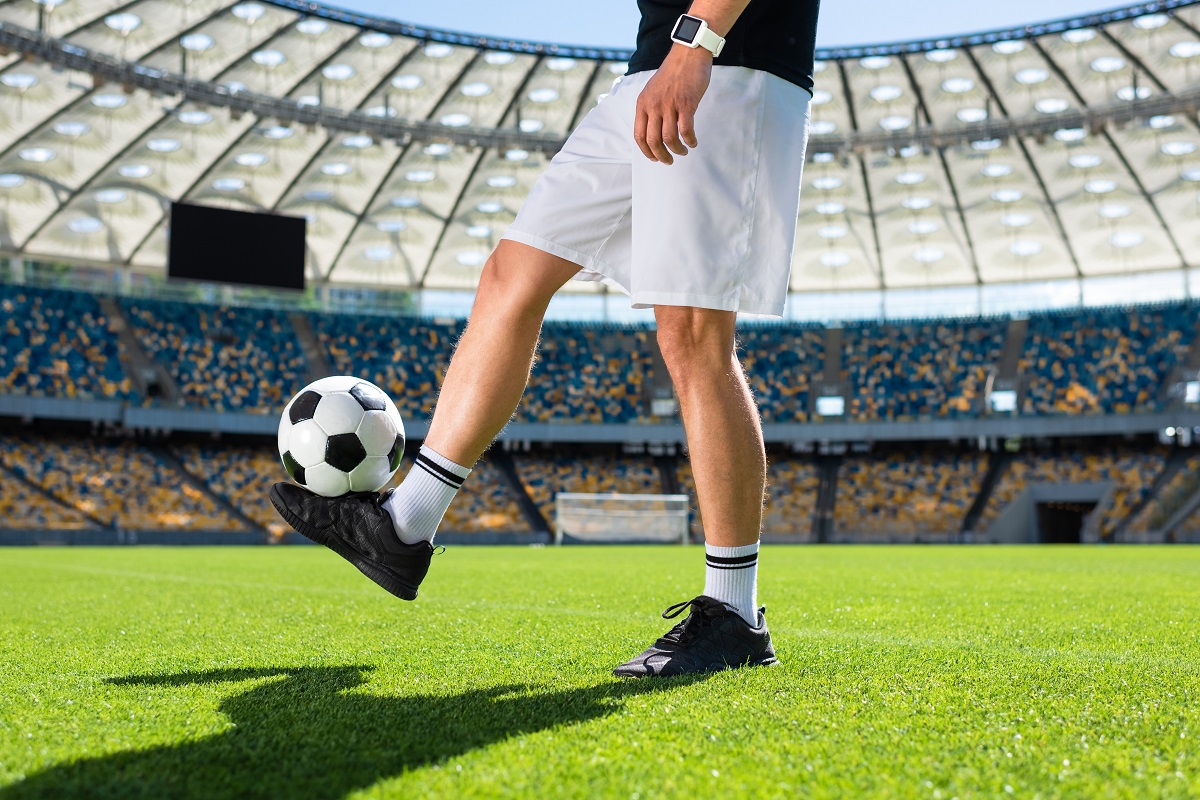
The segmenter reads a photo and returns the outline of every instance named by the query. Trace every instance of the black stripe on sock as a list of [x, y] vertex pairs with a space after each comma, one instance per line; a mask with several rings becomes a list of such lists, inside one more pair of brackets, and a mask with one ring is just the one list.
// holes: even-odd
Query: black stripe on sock
[[732, 557], [724, 557], [706, 554], [706, 558], [710, 565], [716, 566], [725, 564], [734, 565], [747, 565], [757, 561], [758, 554], [749, 554], [751, 555]]
[[461, 483], [454, 483], [444, 477], [430, 468], [427, 464], [418, 459], [415, 465], [421, 468], [437, 480], [457, 490], [461, 488]]
[[416, 458], [416, 462], [431, 471], [438, 474], [457, 488], [460, 488], [465, 479], [457, 475], [448, 469], [435, 462], [424, 455], [419, 453]]
[[707, 565], [710, 568], [724, 570], [738, 570], [749, 569], [755, 567], [757, 563], [751, 563], [740, 565], [722, 565], [709, 562]]

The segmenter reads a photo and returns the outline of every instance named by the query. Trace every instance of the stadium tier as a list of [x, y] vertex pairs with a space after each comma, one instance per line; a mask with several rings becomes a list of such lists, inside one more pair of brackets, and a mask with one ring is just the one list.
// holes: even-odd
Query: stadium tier
[[[1158, 411], [1182, 399], [1169, 394], [1192, 351], [1200, 306], [1191, 302], [1126, 308], [1083, 309], [1031, 315], [1018, 326], [1008, 319], [957, 319], [885, 323], [855, 323], [841, 328], [795, 323], [747, 324], [739, 330], [739, 349], [765, 423], [817, 422], [814, 387], [845, 394], [845, 418], [858, 422], [987, 417], [985, 393], [989, 379], [1010, 378], [1018, 391], [1020, 415], [1115, 414]], [[259, 413], [276, 413], [321, 363], [333, 373], [363, 376], [391, 394], [405, 419], [427, 420], [464, 322], [397, 316], [306, 312], [315, 350], [306, 354], [290, 314], [271, 309], [125, 298], [111, 305], [148, 356], [176, 384], [175, 403], [192, 408]], [[7, 312], [0, 341], [0, 391], [7, 395], [139, 400], [119, 358], [122, 344], [93, 294], [0, 284], [0, 301]], [[639, 324], [552, 322], [544, 326], [541, 350], [515, 422], [630, 423], [652, 421], [653, 386], [665, 381], [653, 329]], [[827, 350], [828, 341], [838, 341], [836, 354]], [[1017, 353], [1008, 366], [1005, 353]]]
[[85, 436], [64, 436], [50, 437], [20, 434], [0, 439], [0, 455], [6, 468], [56, 502], [72, 509], [103, 526], [126, 530], [238, 530], [246, 527], [207, 494], [184, 480], [178, 471], [159, 454], [131, 440], [110, 440]]
[[1169, 375], [1193, 341], [1197, 319], [1196, 308], [1186, 303], [1153, 308], [1141, 309], [1095, 309], [1031, 317], [1020, 369], [1026, 383], [1022, 409], [1027, 413], [1123, 413], [1158, 406], [1165, 376]]
[[[1173, 537], [1184, 542], [1200, 538], [1200, 489], [1195, 476], [1200, 456], [1149, 445], [1091, 443], [1007, 456], [928, 444], [834, 457], [769, 451], [768, 486], [762, 532], [769, 541], [801, 542], [1008, 541], [1003, 525], [1028, 494], [1037, 510], [1074, 509], [1079, 528], [1073, 541], [1152, 541], [1170, 518]], [[220, 531], [258, 541], [280, 541], [289, 532], [267, 499], [267, 488], [285, 477], [272, 441], [251, 439], [161, 442], [13, 429], [0, 434], [0, 531], [169, 531], [185, 543], [189, 534]], [[683, 493], [690, 499], [692, 538], [703, 541], [704, 530], [690, 465], [685, 456], [628, 454], [610, 447], [557, 446], [525, 451], [495, 451], [479, 462], [439, 528], [465, 542], [475, 535], [502, 542], [505, 535], [549, 539], [555, 523], [555, 498], [559, 492], [646, 494]], [[1037, 524], [1046, 532], [1060, 523], [1042, 519]]]

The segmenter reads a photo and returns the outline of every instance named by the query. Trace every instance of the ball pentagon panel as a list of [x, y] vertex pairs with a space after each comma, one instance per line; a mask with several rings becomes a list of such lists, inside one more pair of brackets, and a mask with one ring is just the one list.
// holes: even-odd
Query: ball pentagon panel
[[353, 471], [367, 456], [366, 452], [356, 433], [331, 434], [326, 441], [325, 463], [347, 473]]

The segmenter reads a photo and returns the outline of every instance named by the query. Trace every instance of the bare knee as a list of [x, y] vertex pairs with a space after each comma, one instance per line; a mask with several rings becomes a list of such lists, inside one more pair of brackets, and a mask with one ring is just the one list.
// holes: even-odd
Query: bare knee
[[735, 313], [705, 309], [660, 306], [655, 308], [657, 324], [657, 340], [665, 362], [672, 376], [677, 378], [698, 371], [727, 371], [735, 352]]
[[481, 274], [476, 296], [476, 310], [483, 306], [519, 313], [543, 313], [554, 293], [578, 270], [578, 266], [559, 258], [519, 243], [502, 240], [486, 262]]

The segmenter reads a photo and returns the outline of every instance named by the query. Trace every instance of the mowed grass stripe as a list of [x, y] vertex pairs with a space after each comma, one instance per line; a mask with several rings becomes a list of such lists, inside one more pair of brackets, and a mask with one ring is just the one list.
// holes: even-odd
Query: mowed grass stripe
[[760, 591], [783, 664], [777, 668], [723, 673], [701, 681], [618, 682], [608, 670], [666, 630], [656, 613], [702, 587], [703, 550], [695, 547], [452, 548], [438, 557], [416, 603], [396, 601], [321, 548], [207, 548], [5, 549], [0, 558], [0, 797], [250, 797], [601, 796], [1189, 797], [1200, 793], [1196, 772], [1200, 690], [1200, 548], [781, 547], [763, 549]]

